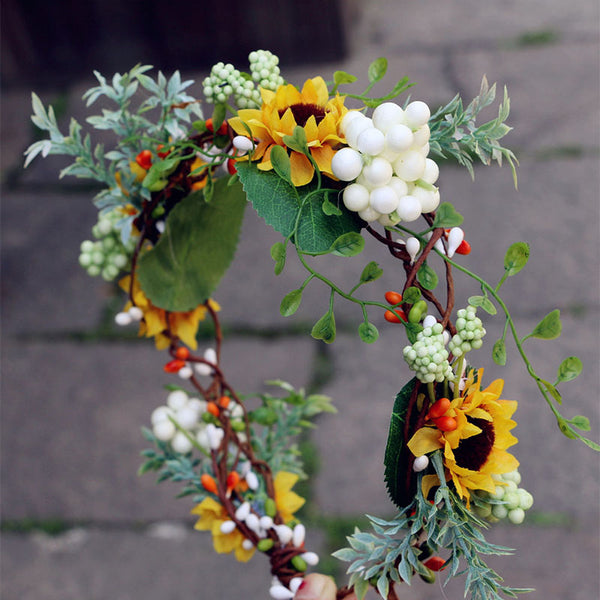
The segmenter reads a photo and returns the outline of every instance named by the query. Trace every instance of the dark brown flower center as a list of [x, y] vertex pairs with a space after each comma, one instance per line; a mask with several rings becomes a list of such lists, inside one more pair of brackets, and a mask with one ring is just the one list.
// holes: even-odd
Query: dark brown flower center
[[454, 450], [455, 459], [458, 466], [475, 471], [479, 470], [486, 462], [491, 452], [495, 439], [494, 427], [492, 422], [482, 419], [472, 419], [470, 422], [481, 429], [481, 433], [461, 441], [457, 449]]
[[[291, 110], [296, 122], [299, 126], [303, 127], [311, 116], [314, 116], [317, 124], [325, 118], [325, 110], [321, 107], [315, 104], [305, 104], [299, 103], [289, 106]], [[279, 115], [281, 118], [287, 109], [283, 109], [279, 111]]]

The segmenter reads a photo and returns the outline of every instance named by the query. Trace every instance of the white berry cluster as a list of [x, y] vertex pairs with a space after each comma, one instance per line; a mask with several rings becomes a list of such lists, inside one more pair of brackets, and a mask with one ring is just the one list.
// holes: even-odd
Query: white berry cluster
[[521, 481], [521, 476], [518, 469], [509, 473], [492, 476], [499, 484], [493, 494], [481, 490], [474, 495], [474, 512], [479, 516], [493, 522], [503, 519], [507, 519], [514, 524], [521, 524], [525, 516], [525, 511], [532, 507], [534, 500], [530, 492], [522, 488], [518, 487]]
[[122, 269], [126, 267], [136, 244], [136, 239], [132, 237], [126, 245], [122, 243], [120, 232], [116, 227], [116, 223], [124, 217], [119, 211], [112, 211], [100, 216], [98, 221], [92, 229], [92, 233], [97, 241], [86, 240], [81, 243], [80, 249], [79, 264], [92, 276], [102, 276], [105, 281], [112, 281], [117, 277]]
[[401, 221], [409, 222], [414, 221], [423, 213], [434, 211], [440, 203], [439, 190], [433, 185], [438, 179], [439, 169], [434, 160], [428, 158], [430, 130], [428, 125], [430, 108], [423, 101], [413, 101], [404, 109], [392, 102], [383, 103], [374, 110], [370, 119], [358, 111], [349, 111], [342, 119], [340, 127], [349, 147], [340, 149], [332, 158], [332, 172], [339, 180], [353, 182], [343, 190], [343, 201], [347, 209], [356, 212], [367, 222], [377, 221], [386, 226], [395, 224]]
[[453, 372], [448, 361], [449, 354], [445, 347], [443, 331], [443, 327], [439, 322], [431, 326], [426, 327], [417, 334], [417, 340], [411, 345], [406, 346], [403, 350], [403, 355], [411, 370], [416, 371], [416, 377], [423, 383], [441, 382], [445, 380], [454, 378]]
[[[185, 454], [191, 451], [194, 446], [194, 441], [207, 451], [216, 450], [220, 445], [224, 435], [223, 429], [213, 422], [214, 418], [207, 410], [207, 402], [202, 399], [191, 397], [183, 390], [174, 390], [168, 394], [166, 405], [160, 406], [153, 411], [151, 418], [153, 432], [156, 438], [164, 442], [169, 442], [174, 451]], [[243, 408], [231, 399], [226, 409], [229, 414], [233, 428], [243, 430], [245, 426], [243, 420]]]
[[481, 321], [476, 315], [476, 308], [472, 306], [468, 306], [467, 308], [458, 310], [456, 324], [457, 333], [453, 336], [448, 345], [450, 350], [455, 357], [459, 357], [465, 353], [473, 349], [479, 349], [482, 345], [482, 339], [486, 333]]

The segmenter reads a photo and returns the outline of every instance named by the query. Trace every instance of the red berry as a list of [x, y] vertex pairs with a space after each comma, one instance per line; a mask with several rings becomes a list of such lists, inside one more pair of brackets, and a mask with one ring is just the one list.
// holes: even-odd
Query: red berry
[[437, 419], [443, 416], [450, 406], [450, 400], [447, 398], [439, 398], [431, 407], [428, 413], [428, 418], [433, 419]]
[[182, 346], [182, 347], [177, 348], [176, 352], [175, 350], [175, 355], [177, 359], [186, 360], [190, 357], [190, 352], [188, 348]]
[[385, 298], [388, 303], [392, 305], [396, 305], [401, 303], [402, 301], [402, 295], [394, 291], [389, 291], [385, 293]]
[[470, 254], [471, 250], [471, 245], [465, 240], [463, 240], [456, 250], [455, 252], [462, 255], [466, 255]]
[[456, 430], [458, 426], [458, 424], [455, 418], [448, 416], [443, 416], [434, 420], [436, 427], [441, 431], [448, 432]]
[[162, 144], [157, 145], [157, 154], [161, 159], [165, 158], [169, 155], [170, 151], [169, 149], [164, 150], [162, 149], [166, 147]]
[[164, 371], [168, 373], [176, 373], [186, 365], [185, 361], [180, 359], [176, 359], [171, 361], [170, 361], [164, 365]]
[[152, 162], [152, 153], [148, 150], [142, 150], [136, 157], [136, 163], [141, 167], [146, 170], [150, 169]]
[[235, 159], [231, 158], [229, 158], [227, 162], [227, 167], [229, 174], [233, 175], [237, 172], [236, 163]]
[[435, 572], [440, 571], [444, 566], [446, 561], [438, 556], [432, 556], [423, 563], [426, 567]]
[[384, 317], [388, 322], [393, 323], [397, 323], [406, 322], [407, 318], [404, 312], [400, 309], [395, 309], [394, 311], [388, 310], [384, 312]]
[[208, 412], [213, 415], [213, 416], [218, 417], [220, 413], [219, 409], [216, 403], [211, 401], [207, 403], [207, 412]]
[[[216, 133], [216, 135], [226, 135], [228, 131], [228, 126], [226, 122], [223, 122]], [[210, 132], [214, 133], [213, 121], [212, 118], [210, 118], [206, 120], [205, 124], [207, 128]]]

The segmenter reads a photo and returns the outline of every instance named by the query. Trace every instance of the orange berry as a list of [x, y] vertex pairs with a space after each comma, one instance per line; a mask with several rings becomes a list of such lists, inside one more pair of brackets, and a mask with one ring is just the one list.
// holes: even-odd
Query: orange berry
[[448, 432], [456, 430], [458, 426], [457, 420], [453, 417], [447, 416], [443, 416], [434, 420], [436, 427], [441, 431]]
[[230, 402], [230, 398], [227, 396], [222, 396], [218, 401], [218, 405], [225, 409], [227, 408]]
[[219, 409], [216, 403], [211, 401], [207, 403], [207, 411], [211, 414], [216, 417], [218, 417], [220, 413]]
[[384, 312], [384, 317], [388, 322], [393, 323], [397, 323], [406, 322], [407, 318], [404, 312], [400, 309], [395, 309], [394, 311], [388, 310]]
[[218, 491], [216, 483], [213, 477], [208, 474], [204, 473], [201, 477], [201, 484], [207, 491], [212, 493], [217, 494]]
[[190, 352], [188, 348], [182, 346], [182, 347], [177, 348], [176, 352], [175, 350], [175, 355], [177, 359], [186, 360], [190, 357]]
[[165, 372], [170, 373], [176, 373], [182, 368], [186, 365], [185, 360], [176, 359], [169, 362], [165, 364], [163, 368]]
[[428, 418], [433, 419], [437, 419], [443, 416], [451, 405], [449, 398], [439, 398], [431, 407], [428, 413]]
[[[226, 135], [228, 130], [228, 126], [226, 122], [223, 122], [216, 133], [216, 135]], [[214, 133], [213, 121], [212, 118], [208, 118], [205, 122], [207, 128], [210, 132]]]
[[471, 250], [471, 245], [465, 240], [463, 240], [456, 250], [455, 253], [463, 255], [466, 255], [470, 254]]
[[385, 293], [385, 298], [388, 303], [392, 305], [396, 305], [402, 302], [402, 296], [400, 293], [393, 291], [389, 291]]
[[136, 157], [136, 163], [141, 167], [146, 170], [150, 169], [152, 165], [152, 153], [148, 150], [142, 150]]
[[229, 174], [233, 175], [237, 173], [236, 162], [234, 158], [229, 158], [227, 162], [227, 167]]
[[423, 563], [426, 567], [435, 572], [440, 571], [444, 566], [446, 561], [438, 556], [432, 556]]
[[227, 480], [227, 489], [230, 490], [234, 489], [238, 484], [240, 480], [240, 478], [239, 474], [235, 471], [228, 473]]

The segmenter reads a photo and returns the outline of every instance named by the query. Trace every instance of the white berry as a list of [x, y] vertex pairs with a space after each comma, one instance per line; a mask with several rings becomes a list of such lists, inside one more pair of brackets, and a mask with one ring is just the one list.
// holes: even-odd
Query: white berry
[[379, 186], [386, 185], [391, 180], [393, 173], [392, 165], [384, 159], [376, 157], [372, 160], [370, 164], [366, 165], [362, 171], [366, 181], [373, 186]]
[[168, 395], [167, 399], [167, 403], [170, 408], [177, 411], [184, 407], [188, 401], [188, 396], [186, 392], [182, 390], [174, 390]]
[[405, 117], [407, 125], [414, 130], [428, 123], [431, 114], [428, 106], [425, 102], [419, 101], [413, 101], [405, 108]]
[[421, 177], [425, 170], [425, 157], [415, 150], [408, 150], [400, 155], [394, 164], [394, 171], [398, 177], [407, 181], [415, 181]]
[[403, 109], [395, 103], [389, 102], [385, 102], [375, 108], [372, 117], [374, 125], [378, 129], [384, 133], [386, 133], [393, 125], [403, 122], [405, 117]]
[[156, 438], [162, 441], [168, 441], [172, 439], [176, 432], [176, 427], [171, 421], [167, 420], [163, 420], [153, 425], [153, 432]]
[[343, 192], [343, 202], [346, 207], [349, 210], [356, 212], [364, 210], [369, 207], [369, 190], [365, 187], [357, 183], [353, 183], [346, 187]]
[[388, 214], [394, 211], [397, 207], [399, 202], [399, 198], [393, 189], [387, 186], [375, 188], [371, 193], [369, 201], [371, 207], [376, 211], [382, 214]]
[[192, 450], [193, 446], [189, 439], [187, 438], [185, 434], [181, 432], [177, 432], [171, 441], [171, 445], [175, 451], [182, 454], [186, 454]]
[[418, 219], [421, 214], [421, 205], [418, 199], [411, 195], [407, 195], [400, 198], [399, 204], [396, 210], [397, 213], [403, 221], [410, 222]]
[[385, 141], [385, 137], [383, 133], [374, 127], [370, 127], [360, 133], [357, 138], [357, 148], [361, 153], [373, 156], [379, 154], [384, 149]]
[[408, 150], [413, 144], [414, 138], [413, 133], [410, 128], [403, 124], [398, 123], [392, 126], [387, 132], [386, 139], [387, 148], [394, 152], [402, 152]]
[[333, 174], [339, 179], [343, 181], [353, 181], [361, 172], [363, 164], [361, 156], [357, 151], [351, 148], [343, 148], [334, 155], [331, 165]]

